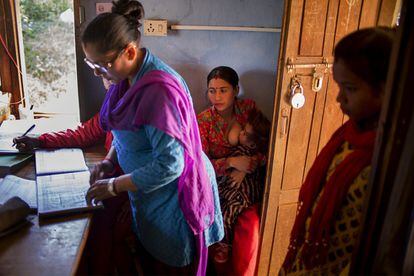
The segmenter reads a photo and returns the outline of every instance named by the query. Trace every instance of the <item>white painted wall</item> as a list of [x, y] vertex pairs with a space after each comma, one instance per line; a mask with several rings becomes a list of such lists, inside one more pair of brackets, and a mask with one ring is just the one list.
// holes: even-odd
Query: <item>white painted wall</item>
[[[267, 117], [271, 118], [273, 108], [274, 92], [280, 37], [280, 33], [269, 33], [226, 31], [180, 31], [168, 30], [168, 37], [142, 37], [142, 44], [179, 72], [187, 82], [191, 91], [197, 113], [203, 110], [208, 105], [205, 95], [207, 74], [216, 66], [223, 65], [233, 67], [239, 74], [243, 97], [253, 98]], [[142, 0], [146, 14], [147, 19], [167, 19], [169, 24], [262, 27], [276, 28], [281, 26], [283, 10], [283, 0]], [[93, 77], [93, 72], [83, 65], [83, 53], [78, 53], [79, 76], [81, 85], [81, 100], [85, 101], [83, 107], [83, 113], [81, 103], [81, 115], [83, 119], [92, 116], [98, 109], [103, 96], [102, 87], [99, 80]], [[111, 1], [82, 0], [81, 5], [85, 7], [85, 17], [88, 22], [95, 16], [95, 2], [109, 2]]]

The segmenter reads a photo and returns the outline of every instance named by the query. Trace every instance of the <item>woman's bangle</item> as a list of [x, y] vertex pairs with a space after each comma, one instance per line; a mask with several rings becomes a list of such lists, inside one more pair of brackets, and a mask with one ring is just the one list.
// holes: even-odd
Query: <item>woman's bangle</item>
[[117, 196], [117, 194], [115, 188], [115, 180], [116, 178], [114, 177], [112, 178], [110, 178], [108, 183], [107, 185], [107, 189], [109, 193], [113, 196]]
[[116, 186], [116, 182], [114, 181], [118, 178], [115, 177], [113, 183], [113, 191], [117, 196], [118, 194], [118, 192]]

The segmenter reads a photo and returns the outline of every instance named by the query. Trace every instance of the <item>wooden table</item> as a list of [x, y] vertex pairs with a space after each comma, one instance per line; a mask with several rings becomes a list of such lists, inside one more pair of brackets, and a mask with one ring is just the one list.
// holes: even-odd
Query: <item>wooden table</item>
[[[31, 223], [15, 232], [9, 235], [0, 238], [0, 275], [72, 275], [76, 273], [85, 244], [88, 236], [91, 213], [44, 220], [39, 222], [37, 215], [30, 216]], [[85, 149], [84, 151], [86, 163], [91, 168], [97, 162], [103, 159], [105, 155], [105, 150], [102, 146]], [[15, 175], [30, 179], [35, 179], [34, 164], [32, 161]]]

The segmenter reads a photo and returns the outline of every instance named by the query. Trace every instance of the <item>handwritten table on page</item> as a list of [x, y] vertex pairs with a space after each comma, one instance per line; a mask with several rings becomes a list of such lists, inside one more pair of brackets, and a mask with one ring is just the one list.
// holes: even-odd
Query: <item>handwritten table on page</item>
[[38, 213], [39, 217], [53, 216], [57, 215], [66, 214], [83, 211], [89, 211], [98, 208], [102, 208], [102, 205], [94, 206], [88, 206], [86, 202], [85, 196], [89, 186], [89, 179], [90, 173], [84, 159], [82, 149], [70, 149], [44, 150], [37, 150], [35, 158], [37, 191], [38, 205]]
[[38, 176], [36, 180], [38, 187], [38, 213], [40, 217], [70, 213], [93, 209], [101, 206], [87, 206], [85, 199], [86, 193], [89, 187], [89, 174], [89, 171], [61, 174], [59, 174]]

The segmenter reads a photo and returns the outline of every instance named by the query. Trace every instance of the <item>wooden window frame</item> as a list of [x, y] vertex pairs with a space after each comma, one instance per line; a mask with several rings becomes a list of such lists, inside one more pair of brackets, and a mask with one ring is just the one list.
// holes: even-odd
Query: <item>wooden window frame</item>
[[[16, 1], [12, 0], [4, 0], [0, 2], [0, 33], [6, 45], [9, 52], [16, 63], [16, 66], [7, 53], [2, 44], [0, 44], [0, 67], [1, 87], [1, 91], [11, 93], [11, 103], [18, 103], [22, 101], [25, 105], [24, 100], [23, 81], [23, 77], [19, 68], [22, 68], [21, 64], [20, 55], [18, 30], [17, 17]], [[11, 113], [17, 118], [19, 118], [18, 109], [18, 104], [10, 104]]]

